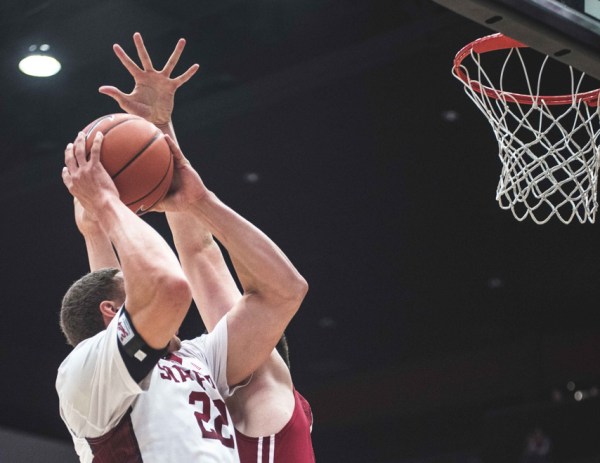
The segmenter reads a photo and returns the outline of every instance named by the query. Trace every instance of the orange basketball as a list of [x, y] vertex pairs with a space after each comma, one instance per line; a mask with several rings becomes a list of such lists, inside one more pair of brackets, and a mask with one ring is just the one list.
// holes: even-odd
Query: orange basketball
[[97, 119], [86, 126], [83, 130], [86, 137], [86, 150], [89, 155], [94, 138], [98, 131], [102, 132], [104, 136], [100, 156], [100, 161], [113, 180], [119, 192], [121, 201], [137, 214], [141, 215], [150, 209], [165, 196], [171, 184], [173, 173], [173, 158], [168, 145], [161, 131], [151, 123], [140, 117], [123, 113], [117, 113], [104, 116]]

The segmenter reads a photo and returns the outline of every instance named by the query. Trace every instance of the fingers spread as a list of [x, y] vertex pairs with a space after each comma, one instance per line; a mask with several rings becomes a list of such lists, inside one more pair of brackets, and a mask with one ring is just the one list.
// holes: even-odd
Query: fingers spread
[[121, 91], [117, 88], [113, 86], [102, 86], [98, 88], [99, 93], [109, 96], [115, 100], [120, 104], [126, 95]]
[[119, 44], [113, 45], [113, 49], [116, 55], [123, 65], [134, 78], [138, 74], [142, 72], [142, 70], [126, 53]]
[[185, 46], [185, 39], [179, 39], [174, 50], [163, 68], [162, 72], [169, 76], [173, 70], [177, 63], [180, 57]]
[[134, 41], [143, 69], [147, 71], [149, 70], [153, 70], [153, 67], [151, 59], [145, 47], [141, 34], [136, 32], [134, 35]]
[[188, 70], [178, 77], [172, 80], [177, 84], [177, 88], [178, 87], [182, 85], [188, 81], [198, 70], [199, 69], [199, 65], [197, 64], [193, 64]]

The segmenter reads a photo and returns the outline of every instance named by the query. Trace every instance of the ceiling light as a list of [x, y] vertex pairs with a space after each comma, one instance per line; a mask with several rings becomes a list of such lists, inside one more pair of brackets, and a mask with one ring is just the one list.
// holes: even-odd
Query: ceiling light
[[489, 289], [499, 289], [503, 287], [504, 286], [504, 282], [501, 278], [497, 277], [493, 277], [489, 279], [488, 278], [487, 285]]
[[249, 172], [244, 174], [244, 178], [245, 182], [252, 184], [257, 183], [260, 179], [260, 177], [258, 173], [253, 172]]
[[329, 328], [335, 328], [336, 324], [336, 321], [331, 317], [325, 316], [318, 320], [318, 324], [320, 328], [328, 329]]
[[61, 68], [61, 64], [56, 58], [49, 54], [50, 46], [47, 44], [43, 44], [38, 47], [37, 45], [31, 45], [29, 48], [29, 55], [22, 59], [19, 63], [19, 69], [25, 74], [36, 77], [48, 77], [57, 74]]
[[441, 112], [441, 116], [444, 121], [452, 123], [457, 122], [460, 118], [460, 113], [457, 111], [452, 109], [448, 109]]

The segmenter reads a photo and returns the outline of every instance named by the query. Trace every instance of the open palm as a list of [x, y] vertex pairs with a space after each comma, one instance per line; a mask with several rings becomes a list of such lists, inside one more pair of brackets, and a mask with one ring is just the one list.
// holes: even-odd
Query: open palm
[[177, 63], [185, 46], [185, 39], [179, 40], [173, 52], [161, 70], [155, 70], [140, 33], [135, 33], [133, 38], [141, 64], [140, 68], [117, 43], [112, 47], [116, 55], [135, 80], [135, 86], [130, 94], [125, 93], [113, 86], [101, 86], [98, 91], [115, 99], [121, 108], [128, 113], [142, 117], [158, 126], [170, 124], [174, 103], [174, 97], [176, 90], [190, 79], [200, 67], [196, 63], [178, 77], [171, 78], [171, 74]]

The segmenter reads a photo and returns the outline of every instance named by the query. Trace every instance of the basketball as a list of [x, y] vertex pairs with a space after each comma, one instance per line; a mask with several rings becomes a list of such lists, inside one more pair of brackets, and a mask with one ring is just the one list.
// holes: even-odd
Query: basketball
[[97, 132], [102, 132], [104, 136], [100, 156], [100, 161], [113, 180], [119, 193], [121, 201], [137, 214], [141, 215], [149, 210], [165, 196], [171, 184], [174, 166], [173, 158], [168, 145], [161, 131], [151, 123], [140, 117], [123, 113], [104, 115], [89, 124], [83, 130], [86, 141], [86, 151], [89, 156], [94, 138]]

